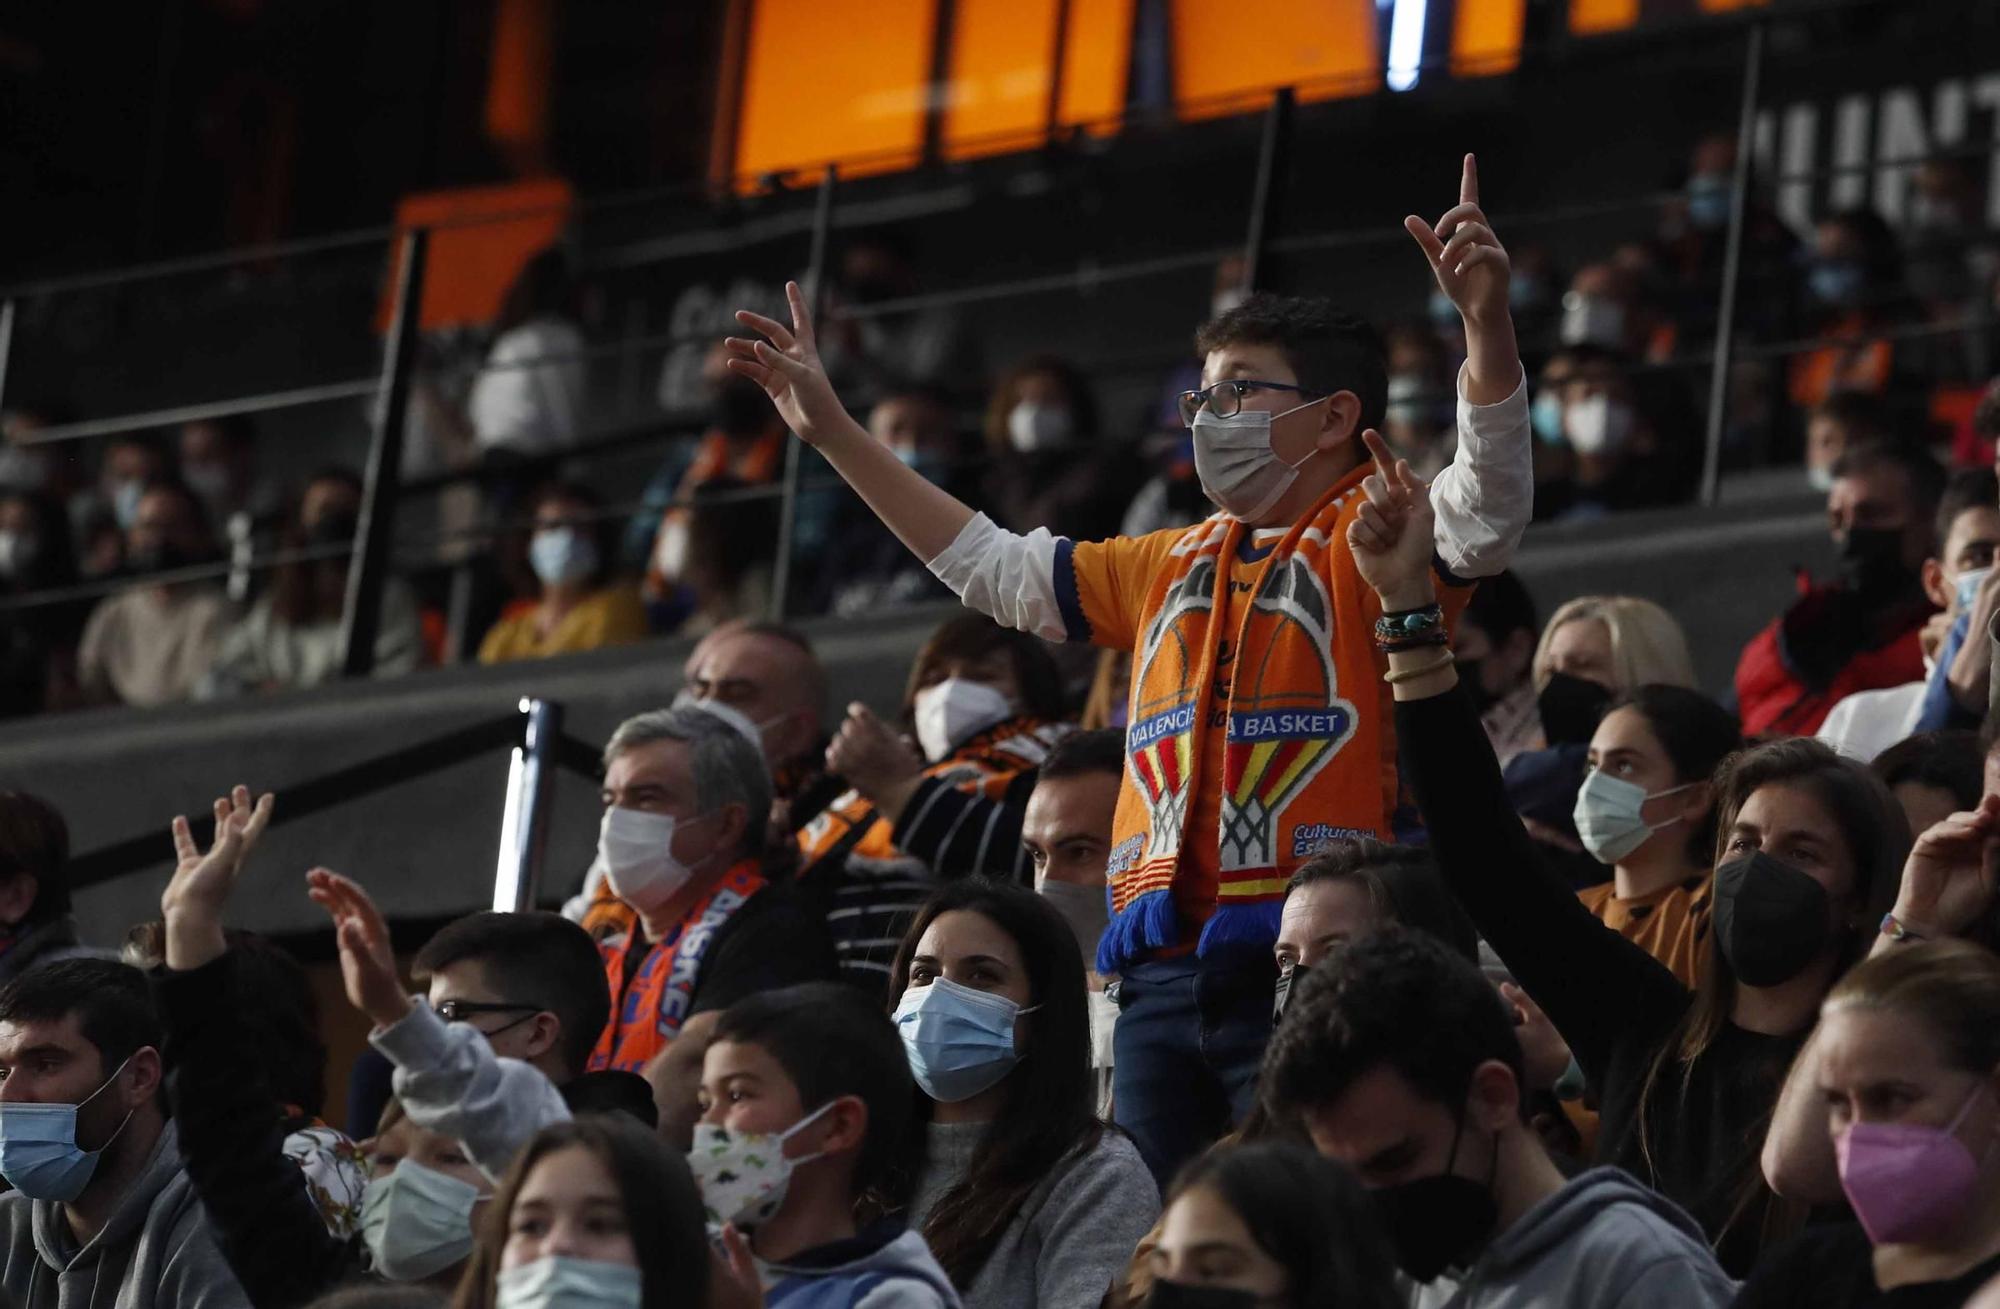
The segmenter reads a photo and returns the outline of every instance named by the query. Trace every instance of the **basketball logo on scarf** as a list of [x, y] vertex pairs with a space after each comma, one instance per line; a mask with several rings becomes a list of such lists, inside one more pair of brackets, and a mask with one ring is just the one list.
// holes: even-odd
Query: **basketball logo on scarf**
[[[1201, 636], [1212, 608], [1217, 566], [1213, 556], [1200, 559], [1168, 592], [1164, 606], [1146, 629], [1134, 679], [1135, 700], [1126, 739], [1131, 772], [1138, 782], [1148, 810], [1147, 838], [1124, 841], [1111, 853], [1110, 876], [1132, 867], [1146, 847], [1179, 847], [1189, 798], [1184, 782], [1190, 772], [1200, 685], [1197, 679]], [[1196, 615], [1192, 642], [1184, 620]], [[1164, 694], [1148, 695], [1147, 687], [1166, 687]]]
[[1243, 649], [1260, 651], [1256, 664], [1238, 669], [1228, 715], [1221, 816], [1218, 903], [1239, 905], [1282, 899], [1287, 878], [1279, 869], [1277, 822], [1292, 802], [1356, 732], [1356, 708], [1338, 696], [1338, 677], [1330, 651], [1332, 631], [1331, 604], [1323, 585], [1306, 559], [1292, 554], [1273, 561], [1252, 604], [1244, 630]]

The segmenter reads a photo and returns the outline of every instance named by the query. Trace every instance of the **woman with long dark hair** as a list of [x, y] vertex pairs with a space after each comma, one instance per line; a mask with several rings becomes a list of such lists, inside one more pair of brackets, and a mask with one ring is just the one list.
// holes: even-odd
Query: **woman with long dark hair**
[[1273, 1309], [1395, 1309], [1404, 1304], [1389, 1250], [1366, 1192], [1347, 1169], [1300, 1142], [1282, 1137], [1214, 1148], [1185, 1167], [1178, 1176], [1168, 1198], [1159, 1240], [1148, 1256], [1153, 1279], [1146, 1305], [1151, 1309], [1221, 1305], [1227, 1295]]
[[1089, 1051], [1086, 983], [1074, 939], [1062, 917], [1032, 892], [970, 880], [950, 885], [926, 904], [904, 939], [891, 975], [896, 1021], [921, 1093], [920, 1112], [927, 1121], [927, 1158], [908, 1214], [972, 1309], [1005, 1309], [1030, 1303], [1045, 1309], [1095, 1309], [1159, 1214], [1157, 1189], [1134, 1144], [1096, 1118]]
[[578, 1309], [705, 1309], [713, 1270], [702, 1201], [684, 1160], [634, 1120], [624, 1115], [588, 1115], [543, 1129], [522, 1151], [495, 1194], [454, 1301], [455, 1309]]
[[[1386, 657], [1407, 779], [1425, 818], [1441, 872], [1492, 946], [1566, 1039], [1602, 1109], [1597, 1159], [1624, 1167], [1690, 1211], [1715, 1243], [1724, 1268], [1741, 1277], [1767, 1243], [1802, 1218], [1776, 1203], [1758, 1168], [1757, 1148], [1788, 1064], [1803, 1043], [1830, 985], [1868, 949], [1895, 894], [1910, 837], [1902, 812], [1879, 779], [1814, 740], [1782, 740], [1737, 754], [1716, 776], [1714, 945], [1692, 993], [1651, 955], [1600, 922], [1544, 867], [1510, 807], [1483, 732], [1443, 645], [1399, 640]], [[1369, 502], [1348, 538], [1358, 566], [1388, 613], [1416, 615], [1407, 626], [1423, 627], [1432, 605], [1429, 491], [1369, 433], [1380, 470], [1363, 484]]]

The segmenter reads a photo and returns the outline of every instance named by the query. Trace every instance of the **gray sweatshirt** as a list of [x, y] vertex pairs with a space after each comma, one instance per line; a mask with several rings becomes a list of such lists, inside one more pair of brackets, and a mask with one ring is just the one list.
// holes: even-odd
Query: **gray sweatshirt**
[[207, 1216], [181, 1166], [175, 1126], [169, 1121], [147, 1165], [128, 1190], [102, 1230], [89, 1242], [78, 1248], [59, 1203], [29, 1200], [16, 1191], [0, 1196], [0, 1303], [16, 1309], [250, 1309], [250, 1301], [213, 1242]]
[[460, 1141], [472, 1163], [496, 1183], [504, 1175], [518, 1151], [543, 1127], [572, 1117], [558, 1089], [539, 1069], [522, 1061], [496, 1056], [482, 1033], [468, 1023], [446, 1024], [421, 997], [415, 997], [406, 1017], [369, 1035], [372, 1046], [395, 1065], [392, 1084], [398, 1100], [417, 1127]]
[[1617, 1168], [1601, 1167], [1581, 1174], [1531, 1209], [1493, 1241], [1455, 1287], [1447, 1279], [1411, 1288], [1410, 1303], [1415, 1309], [1719, 1309], [1733, 1302], [1737, 1286], [1719, 1267], [1698, 1225], [1684, 1211]]
[[[1138, 1241], [1150, 1231], [1160, 1215], [1159, 1191], [1135, 1146], [1115, 1129], [1107, 1128], [1094, 1150], [1058, 1168], [1030, 1195], [963, 1296], [965, 1309], [1014, 1309], [1031, 1304], [1038, 1309], [1097, 1309], [1114, 1280], [1123, 1277]], [[910, 1226], [918, 1231], [939, 1199], [965, 1175], [987, 1124], [931, 1124], [928, 1129], [928, 1155], [909, 1213]]]

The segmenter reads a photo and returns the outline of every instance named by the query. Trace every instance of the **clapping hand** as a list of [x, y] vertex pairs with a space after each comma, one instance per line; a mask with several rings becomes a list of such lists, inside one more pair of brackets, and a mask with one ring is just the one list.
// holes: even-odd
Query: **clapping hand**
[[849, 705], [847, 715], [825, 752], [828, 771], [843, 778], [893, 823], [922, 778], [923, 762], [914, 749], [865, 705], [857, 702]]
[[227, 950], [222, 915], [246, 859], [269, 823], [275, 799], [269, 793], [253, 802], [248, 787], [238, 785], [229, 796], [214, 800], [215, 840], [206, 854], [199, 849], [186, 816], [177, 816], [171, 825], [178, 863], [161, 901], [165, 927], [166, 966], [179, 972], [199, 968], [222, 956]]
[[1470, 153], [1464, 157], [1458, 205], [1447, 211], [1434, 225], [1413, 214], [1403, 224], [1423, 249], [1439, 285], [1468, 323], [1492, 322], [1509, 312], [1510, 258], [1480, 208], [1476, 159]]

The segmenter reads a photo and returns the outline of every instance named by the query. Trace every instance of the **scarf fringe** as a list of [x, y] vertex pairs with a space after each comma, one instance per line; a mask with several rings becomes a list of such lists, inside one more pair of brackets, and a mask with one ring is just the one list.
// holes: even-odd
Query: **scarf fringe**
[[[1104, 974], [1118, 974], [1126, 964], [1145, 957], [1154, 951], [1174, 946], [1179, 941], [1179, 918], [1170, 890], [1162, 889], [1142, 894], [1110, 920], [1099, 942], [1096, 964], [1097, 971]], [[1274, 917], [1272, 935], [1276, 933]]]
[[1267, 951], [1279, 934], [1282, 900], [1266, 900], [1247, 904], [1220, 903], [1203, 928], [1197, 950], [1198, 955], [1207, 956], [1216, 951], [1249, 946]]

